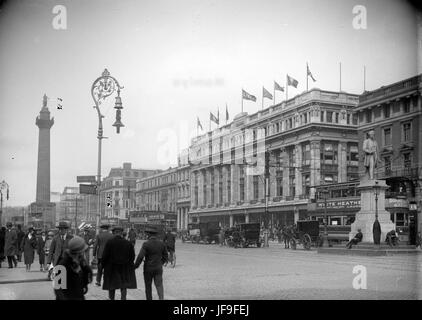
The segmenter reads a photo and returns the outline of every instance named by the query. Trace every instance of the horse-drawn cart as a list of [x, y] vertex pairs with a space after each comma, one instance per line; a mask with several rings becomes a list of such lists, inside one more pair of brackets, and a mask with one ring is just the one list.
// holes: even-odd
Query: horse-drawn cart
[[297, 221], [297, 227], [292, 230], [290, 240], [289, 239], [290, 247], [295, 251], [298, 245], [302, 245], [305, 250], [310, 250], [313, 243], [317, 247], [320, 241], [319, 228], [319, 222], [312, 220], [306, 220], [302, 221]]

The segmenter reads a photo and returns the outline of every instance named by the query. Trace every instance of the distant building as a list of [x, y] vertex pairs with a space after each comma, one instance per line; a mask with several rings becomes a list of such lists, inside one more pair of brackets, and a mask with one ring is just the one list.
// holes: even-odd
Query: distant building
[[[131, 163], [123, 163], [123, 167], [119, 168], [112, 168], [107, 177], [102, 180], [100, 191], [100, 197], [101, 219], [108, 219], [115, 222], [127, 222], [129, 218], [129, 212], [136, 209], [136, 199], [135, 195], [136, 189], [136, 184], [137, 180], [148, 177], [161, 171], [161, 170], [133, 169]], [[110, 205], [106, 204], [110, 201]]]
[[59, 206], [57, 213], [57, 221], [66, 221], [73, 228], [77, 227], [81, 221], [86, 219], [86, 212], [84, 207], [85, 195], [79, 194], [79, 187], [65, 187], [60, 197], [60, 201]]
[[[376, 173], [376, 179], [384, 179], [390, 188], [386, 193], [386, 209], [391, 212], [391, 218], [396, 225], [412, 229], [412, 225], [419, 226], [418, 230], [422, 230], [422, 219], [421, 215], [422, 201], [422, 121], [421, 93], [422, 89], [422, 74], [362, 94], [359, 99], [359, 104], [356, 109], [359, 116], [358, 134], [359, 138], [359, 147], [361, 151], [363, 141], [370, 130], [375, 130], [375, 137], [379, 147], [380, 159]], [[365, 172], [361, 163], [360, 172]]]
[[191, 221], [189, 216], [190, 206], [190, 170], [189, 157], [188, 150], [184, 150], [178, 157], [178, 165], [176, 175], [176, 185], [177, 189], [176, 200], [177, 224], [177, 230], [187, 230], [188, 225]]

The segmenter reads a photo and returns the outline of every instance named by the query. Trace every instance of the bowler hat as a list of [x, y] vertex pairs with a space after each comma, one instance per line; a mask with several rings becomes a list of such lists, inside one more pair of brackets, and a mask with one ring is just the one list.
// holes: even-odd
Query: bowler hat
[[123, 227], [119, 226], [113, 226], [112, 229], [113, 233], [115, 231], [123, 231]]
[[149, 226], [150, 227], [146, 227], [145, 232], [147, 233], [154, 234], [158, 233], [157, 229], [155, 227]]
[[89, 248], [87, 244], [86, 244], [84, 239], [78, 236], [75, 236], [69, 241], [68, 246], [70, 253], [74, 254], [82, 252]]
[[69, 227], [67, 223], [68, 222], [62, 221], [58, 224], [57, 228], [62, 229], [68, 229]]
[[7, 222], [6, 225], [7, 227], [11, 227], [14, 225], [10, 222]]

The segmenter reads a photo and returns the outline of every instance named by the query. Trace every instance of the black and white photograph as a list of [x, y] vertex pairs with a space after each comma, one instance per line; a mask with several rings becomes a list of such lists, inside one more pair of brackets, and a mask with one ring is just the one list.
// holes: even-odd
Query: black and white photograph
[[[417, 1], [387, 0], [0, 0], [0, 300], [106, 300], [170, 300], [176, 304], [166, 311], [169, 317], [249, 319], [258, 312], [248, 302], [294, 300], [422, 300], [422, 10]], [[200, 308], [189, 304], [196, 300], [205, 301]], [[226, 301], [210, 307], [206, 301]]]

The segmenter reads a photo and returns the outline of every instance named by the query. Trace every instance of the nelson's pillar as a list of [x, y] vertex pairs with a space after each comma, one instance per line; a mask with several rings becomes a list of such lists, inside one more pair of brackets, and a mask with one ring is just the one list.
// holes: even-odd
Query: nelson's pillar
[[51, 223], [54, 210], [54, 203], [50, 203], [50, 130], [54, 123], [54, 118], [50, 118], [50, 112], [47, 107], [47, 97], [44, 93], [43, 101], [43, 105], [39, 115], [35, 122], [39, 129], [38, 150], [37, 180], [36, 193], [36, 202], [31, 204], [30, 212], [31, 216], [30, 220], [33, 225], [41, 226], [45, 226]]

